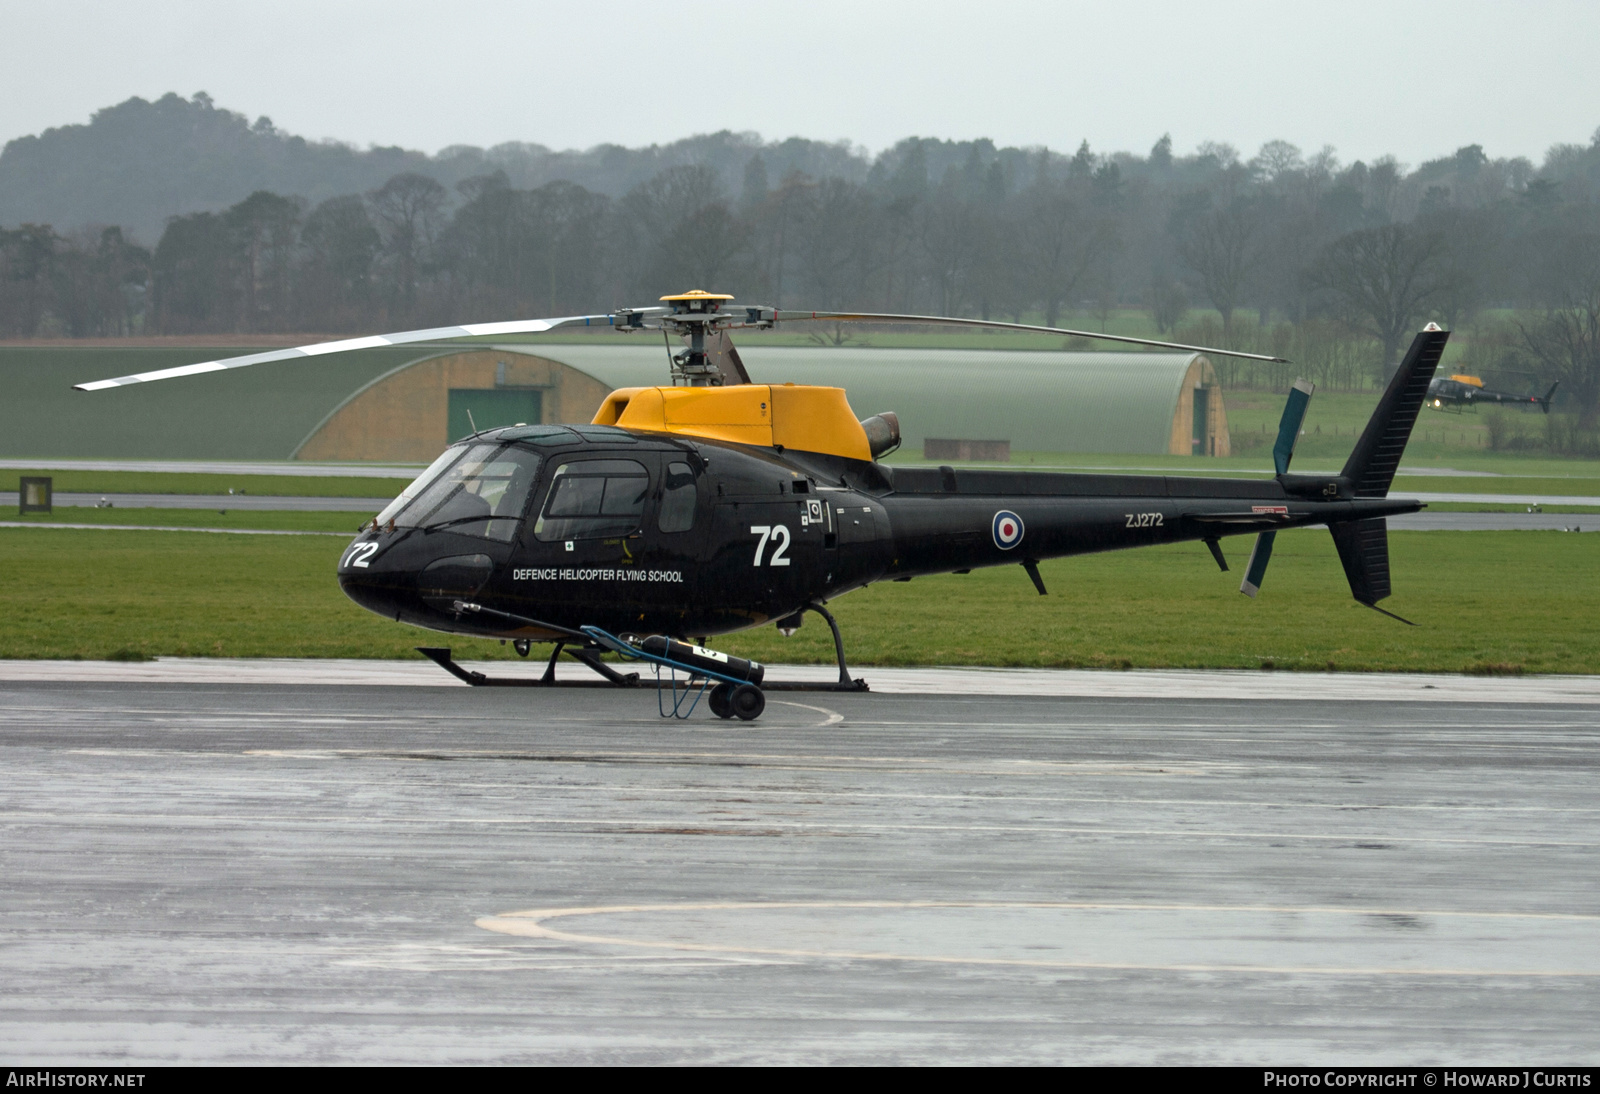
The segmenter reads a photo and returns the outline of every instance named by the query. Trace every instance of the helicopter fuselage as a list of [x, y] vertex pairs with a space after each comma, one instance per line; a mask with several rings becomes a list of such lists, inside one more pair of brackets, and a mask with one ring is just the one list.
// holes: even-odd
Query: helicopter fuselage
[[560, 632], [461, 611], [463, 601], [567, 630], [593, 625], [615, 634], [717, 635], [779, 620], [873, 582], [1188, 540], [1196, 540], [1417, 511], [1415, 500], [1353, 497], [1348, 483], [1333, 475], [1243, 479], [894, 467], [873, 461], [602, 426], [542, 426], [488, 431], [454, 445], [428, 473], [348, 546], [339, 559], [338, 579], [351, 600], [387, 618], [444, 632], [537, 640], [560, 638]]
[[1555, 386], [1543, 397], [1536, 394], [1521, 394], [1484, 388], [1480, 381], [1470, 383], [1454, 377], [1437, 377], [1430, 382], [1423, 405], [1436, 410], [1475, 408], [1480, 405], [1511, 406], [1536, 406], [1548, 413], [1551, 397], [1554, 393]]

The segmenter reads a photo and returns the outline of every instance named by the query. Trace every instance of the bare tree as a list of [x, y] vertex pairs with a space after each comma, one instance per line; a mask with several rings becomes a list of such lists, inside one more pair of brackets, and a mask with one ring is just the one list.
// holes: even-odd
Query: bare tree
[[[750, 198], [756, 189], [747, 169], [744, 205], [745, 214], [752, 226], [753, 248], [758, 257], [757, 267], [760, 286], [774, 307], [782, 307], [788, 298], [783, 294], [794, 287], [785, 279], [793, 259], [791, 243], [792, 235], [804, 243], [806, 230], [799, 222], [809, 220], [816, 183], [797, 169], [786, 174], [776, 190], [762, 189], [759, 202]], [[852, 185], [842, 180], [828, 180], [843, 186]], [[757, 156], [750, 163], [760, 162]]]
[[127, 240], [120, 227], [86, 228], [74, 234], [61, 261], [63, 272], [57, 292], [59, 307], [68, 331], [74, 335], [122, 336], [134, 333], [142, 304], [151, 256], [149, 252]]
[[1309, 270], [1308, 282], [1332, 295], [1345, 322], [1379, 340], [1383, 353], [1383, 378], [1386, 383], [1397, 367], [1401, 346], [1433, 304], [1444, 294], [1450, 284], [1449, 247], [1441, 234], [1400, 225], [1391, 225], [1349, 233], [1328, 245]]
[[1600, 422], [1600, 234], [1579, 232], [1551, 245], [1538, 278], [1547, 304], [1540, 318], [1517, 324], [1524, 347], [1543, 367], [1546, 380], [1558, 380], [1579, 408], [1578, 426], [1583, 430], [1593, 430]]
[[312, 330], [327, 331], [357, 329], [368, 320], [373, 266], [382, 243], [378, 232], [371, 222], [365, 203], [358, 195], [344, 195], [323, 201], [308, 216], [300, 236], [305, 254], [300, 276], [301, 316]]
[[383, 252], [390, 277], [390, 288], [395, 305], [406, 314], [415, 309], [418, 285], [424, 265], [429, 257], [448, 195], [443, 186], [429, 177], [414, 173], [405, 173], [393, 177], [380, 188], [368, 195], [374, 219], [383, 239]]
[[634, 242], [636, 291], [649, 291], [666, 284], [679, 288], [729, 289], [741, 260], [747, 257], [751, 235], [748, 225], [731, 210], [714, 171], [700, 164], [670, 167], [629, 192], [621, 202], [627, 232]]
[[1233, 312], [1242, 302], [1243, 292], [1250, 276], [1253, 257], [1251, 244], [1256, 228], [1256, 220], [1250, 208], [1241, 202], [1235, 202], [1228, 207], [1200, 217], [1179, 245], [1179, 255], [1200, 280], [1203, 293], [1222, 316], [1224, 338], [1231, 338]]
[[24, 224], [15, 231], [0, 231], [0, 329], [29, 337], [39, 334], [51, 313], [50, 305], [62, 241], [51, 225]]
[[841, 179], [831, 179], [794, 191], [795, 238], [794, 251], [808, 293], [814, 307], [848, 307], [862, 299], [875, 268], [872, 227], [873, 203], [860, 186]]
[[1256, 157], [1252, 159], [1248, 165], [1257, 177], [1265, 181], [1275, 181], [1287, 173], [1302, 170], [1305, 165], [1300, 149], [1288, 141], [1280, 140], [1271, 140], [1263, 144]]
[[974, 295], [973, 277], [980, 263], [985, 225], [980, 206], [947, 186], [941, 188], [922, 204], [918, 227], [920, 239], [929, 274], [937, 290], [937, 306], [941, 314], [956, 315], [969, 298]]
[[240, 314], [236, 321], [240, 330], [253, 331], [293, 328], [294, 322], [291, 305], [295, 250], [301, 209], [300, 200], [258, 190], [222, 215], [234, 263]]
[[1182, 286], [1163, 269], [1153, 276], [1150, 288], [1150, 303], [1153, 317], [1159, 334], [1170, 334], [1183, 320], [1188, 311], [1188, 302]]
[[1029, 275], [1035, 297], [1044, 306], [1046, 326], [1057, 326], [1063, 304], [1070, 304], [1092, 270], [1107, 259], [1119, 243], [1114, 229], [1106, 219], [1091, 215], [1069, 190], [1068, 185], [1042, 180], [1024, 196], [1025, 229], [1020, 233], [1021, 259]]

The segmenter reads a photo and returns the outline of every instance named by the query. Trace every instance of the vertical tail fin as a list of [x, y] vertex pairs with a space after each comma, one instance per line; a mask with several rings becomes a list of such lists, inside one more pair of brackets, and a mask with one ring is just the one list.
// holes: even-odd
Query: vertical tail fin
[[[1431, 322], [1413, 341], [1350, 456], [1342, 473], [1356, 497], [1386, 497], [1449, 335]], [[1330, 524], [1330, 530], [1354, 598], [1360, 603], [1406, 623], [1411, 622], [1378, 607], [1376, 602], [1391, 595], [1389, 552], [1386, 520], [1379, 517]]]
[[1543, 397], [1535, 399], [1544, 414], [1549, 415], [1553, 397], [1556, 390], [1559, 386], [1559, 381], [1555, 381], [1550, 387]]
[[1349, 481], [1356, 497], [1386, 497], [1449, 334], [1431, 323], [1417, 334], [1345, 465], [1342, 475]]

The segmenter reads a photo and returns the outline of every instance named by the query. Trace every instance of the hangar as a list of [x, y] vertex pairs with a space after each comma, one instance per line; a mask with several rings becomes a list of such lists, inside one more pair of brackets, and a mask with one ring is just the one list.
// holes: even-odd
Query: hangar
[[[181, 384], [133, 386], [108, 396], [71, 392], [70, 384], [86, 379], [248, 352], [246, 348], [5, 347], [0, 351], [12, 389], [0, 406], [0, 455], [11, 457], [87, 457], [428, 462], [450, 441], [476, 428], [521, 422], [589, 421], [612, 389], [662, 384], [667, 378], [665, 351], [660, 342], [613, 336], [561, 343], [486, 345], [438, 344], [339, 354], [192, 377]], [[759, 336], [745, 336], [740, 354], [759, 381], [843, 386], [858, 417], [890, 410], [899, 413], [907, 454], [919, 454], [927, 437], [1010, 442], [1012, 452], [1230, 455], [1226, 409], [1211, 363], [1201, 354], [1101, 353], [764, 345]]]
[[[758, 380], [845, 387], [858, 417], [893, 409], [899, 414], [908, 450], [918, 450], [926, 437], [1003, 439], [1022, 451], [1229, 455], [1230, 441], [1224, 404], [1210, 361], [1198, 354], [1078, 353], [901, 349], [768, 347], [757, 344], [740, 350], [748, 368]], [[611, 389], [662, 384], [667, 366], [662, 348], [617, 340], [611, 344], [498, 347], [428, 357], [399, 367], [373, 380], [332, 411], [294, 452], [294, 458], [322, 460], [428, 460], [451, 439], [494, 424], [589, 421]]]

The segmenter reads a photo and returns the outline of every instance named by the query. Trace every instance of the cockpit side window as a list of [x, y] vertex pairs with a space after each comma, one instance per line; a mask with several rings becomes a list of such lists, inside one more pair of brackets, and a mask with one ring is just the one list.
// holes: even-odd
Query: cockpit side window
[[667, 467], [658, 521], [659, 530], [664, 533], [676, 533], [690, 530], [694, 523], [697, 497], [695, 476], [686, 462], [670, 462]]
[[534, 527], [535, 537], [542, 541], [556, 541], [627, 536], [640, 530], [650, 478], [645, 466], [633, 460], [602, 460], [564, 463], [554, 471], [544, 508]]
[[502, 541], [513, 540], [538, 470], [541, 456], [518, 446], [486, 443], [449, 450], [378, 517], [380, 525], [392, 519], [398, 527], [418, 527], [430, 530], [447, 528], [461, 534]]

